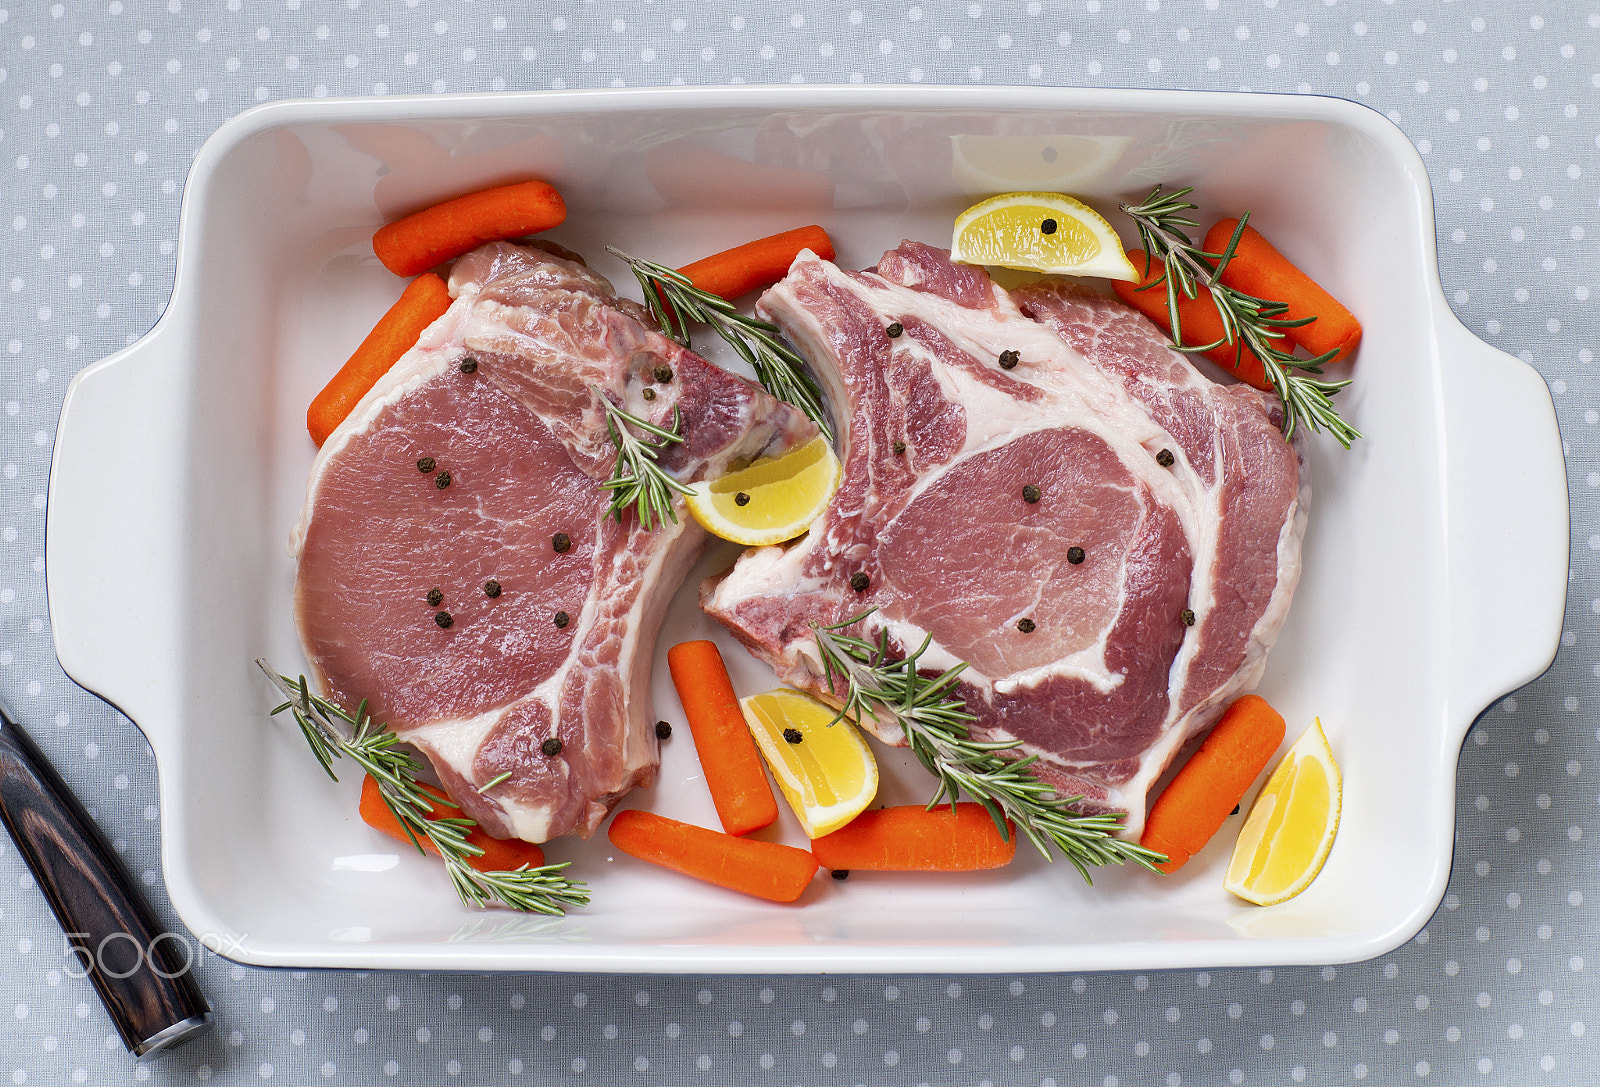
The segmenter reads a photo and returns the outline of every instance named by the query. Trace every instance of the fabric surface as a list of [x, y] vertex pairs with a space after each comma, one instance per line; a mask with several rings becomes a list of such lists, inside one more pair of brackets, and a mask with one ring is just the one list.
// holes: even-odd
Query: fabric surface
[[1551, 672], [1482, 715], [1461, 752], [1455, 864], [1443, 906], [1414, 940], [1380, 959], [1337, 967], [1019, 976], [734, 978], [299, 972], [247, 968], [206, 953], [198, 975], [220, 1018], [215, 1034], [155, 1066], [132, 1064], [86, 982], [72, 978], [59, 931], [9, 840], [0, 840], [0, 1076], [14, 1083], [384, 1083], [1098, 1084], [1591, 1083], [1600, 1069], [1586, 1025], [1596, 1017], [1593, 986], [1600, 739], [1592, 713], [1600, 692], [1600, 441], [1594, 286], [1600, 10], [1588, 3], [1165, 0], [884, 4], [825, 1], [736, 14], [741, 5], [461, 2], [106, 0], [92, 4], [13, 3], [0, 12], [0, 694], [82, 796], [169, 922], [158, 869], [160, 823], [150, 748], [122, 716], [66, 679], [52, 654], [43, 569], [46, 486], [57, 414], [72, 375], [150, 329], [171, 292], [180, 191], [193, 154], [222, 121], [258, 102], [294, 97], [680, 84], [839, 82], [1189, 88], [1317, 93], [1360, 101], [1392, 118], [1421, 150], [1434, 186], [1444, 293], [1472, 332], [1535, 365], [1550, 384], [1564, 434], [1573, 504], [1573, 566], [1563, 647]]

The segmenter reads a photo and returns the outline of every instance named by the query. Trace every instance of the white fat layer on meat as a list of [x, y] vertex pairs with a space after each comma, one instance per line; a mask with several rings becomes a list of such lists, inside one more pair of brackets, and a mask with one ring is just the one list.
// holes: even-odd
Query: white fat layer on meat
[[[1217, 545], [1221, 518], [1200, 514], [1216, 508], [1216, 496], [1204, 486], [1198, 473], [1193, 469], [1181, 444], [1164, 433], [1166, 449], [1174, 454], [1175, 464], [1167, 472], [1177, 486], [1186, 493], [1186, 500], [1176, 505], [1194, 561], [1191, 571], [1187, 605], [1196, 617], [1190, 631], [1201, 632], [1215, 603], [1216, 563], [1222, 561]], [[1190, 667], [1201, 648], [1201, 638], [1194, 636], [1185, 638], [1169, 669], [1168, 691], [1176, 693], [1185, 690]], [[1224, 441], [1220, 434], [1213, 434], [1211, 455], [1213, 464], [1222, 464]], [[1208, 380], [1195, 373], [1188, 373], [1191, 384]], [[1220, 489], [1226, 481], [1219, 479], [1212, 484]], [[1213, 556], [1213, 562], [1202, 561], [1206, 555]]]
[[[509, 707], [501, 706], [472, 717], [431, 721], [422, 729], [396, 732], [402, 739], [427, 752], [431, 761], [451, 766], [471, 784], [478, 785], [471, 773], [478, 750]], [[501, 797], [495, 797], [512, 836], [532, 842], [544, 842], [550, 835], [552, 814], [550, 810], [512, 803]], [[564, 669], [518, 702], [538, 701], [550, 704], [559, 691], [559, 678], [566, 673]]]
[[[625, 633], [617, 664], [617, 671], [628, 678], [624, 684], [624, 691], [643, 692], [645, 696], [628, 700], [629, 727], [624, 730], [624, 763], [630, 770], [654, 761], [657, 754], [647, 738], [654, 733], [645, 726], [652, 715], [649, 693], [657, 629], [669, 598], [662, 593], [654, 608], [647, 612], [646, 605], [651, 594], [641, 592], [635, 598], [628, 617], [623, 626]], [[678, 512], [678, 523], [668, 522], [654, 530], [673, 540], [692, 533], [701, 541], [678, 548], [661, 547], [640, 579], [647, 584], [681, 584], [688, 570], [698, 559], [710, 537], [681, 509], [681, 498], [673, 498]], [[631, 548], [618, 551], [618, 560], [624, 561], [631, 557]], [[586, 612], [591, 612], [598, 603], [597, 597], [586, 603]], [[614, 570], [612, 582], [620, 580]]]
[[1308, 522], [1312, 485], [1307, 463], [1301, 445], [1299, 488], [1292, 517], [1287, 519], [1278, 539], [1278, 587], [1266, 609], [1252, 630], [1252, 646], [1257, 652], [1251, 677], [1242, 689], [1254, 688], [1264, 670], [1266, 661], [1265, 646], [1270, 645], [1286, 620], [1292, 597], [1303, 568], [1301, 556], [1304, 536]]

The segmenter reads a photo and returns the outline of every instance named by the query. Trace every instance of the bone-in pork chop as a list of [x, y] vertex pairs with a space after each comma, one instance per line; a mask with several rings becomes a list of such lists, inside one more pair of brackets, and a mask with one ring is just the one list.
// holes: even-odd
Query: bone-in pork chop
[[[296, 614], [308, 662], [330, 696], [350, 708], [366, 698], [372, 715], [427, 754], [454, 800], [492, 833], [538, 841], [572, 832], [587, 837], [626, 790], [653, 781], [658, 757], [648, 685], [656, 631], [666, 604], [709, 538], [678, 506], [678, 521], [646, 531], [629, 510], [621, 523], [606, 515], [608, 479], [615, 455], [598, 395], [662, 427], [680, 410], [682, 442], [663, 451], [660, 463], [682, 482], [719, 476], [734, 463], [781, 452], [817, 434], [803, 414], [665, 338], [586, 267], [537, 249], [496, 242], [457, 260], [451, 279], [453, 304], [329, 437], [314, 463], [298, 543]], [[512, 777], [481, 794], [476, 789], [509, 771]]]
[[[729, 573], [703, 587], [701, 604], [792, 685], [828, 694], [811, 629], [876, 609], [862, 624], [870, 637], [885, 629], [901, 654], [933, 637], [924, 665], [940, 670], [967, 661], [960, 690], [981, 739], [1021, 740], [1020, 752], [1040, 756], [1035, 771], [1064, 797], [1082, 795], [1084, 809], [1125, 813], [1128, 834], [1141, 829], [1148, 790], [1184, 742], [1211, 723], [1229, 696], [1256, 683], [1296, 585], [1305, 516], [1297, 452], [1283, 437], [1279, 402], [1246, 387], [1217, 385], [1196, 371], [1147, 320], [1115, 300], [1057, 283], [1006, 293], [977, 268], [951, 263], [944, 251], [909, 242], [887, 253], [874, 271], [851, 273], [804, 255], [758, 305], [811, 360], [841, 427], [843, 472], [840, 489], [828, 512], [795, 545], [747, 550]], [[882, 739], [901, 742], [897, 726], [879, 726]]]

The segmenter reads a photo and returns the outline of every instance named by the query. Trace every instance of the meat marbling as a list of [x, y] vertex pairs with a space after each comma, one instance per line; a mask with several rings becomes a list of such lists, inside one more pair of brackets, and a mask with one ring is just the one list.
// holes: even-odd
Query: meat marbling
[[[616, 298], [607, 282], [583, 266], [540, 249], [495, 242], [458, 260], [450, 280], [454, 303], [326, 441], [312, 468], [305, 509], [292, 545], [299, 558], [294, 607], [308, 663], [330, 697], [351, 708], [365, 697], [373, 715], [428, 756], [451, 795], [491, 833], [539, 841], [572, 832], [587, 837], [626, 790], [653, 782], [658, 755], [648, 692], [656, 630], [667, 603], [709, 538], [678, 505], [678, 521], [645, 532], [630, 511], [619, 525], [598, 482], [609, 477], [615, 453], [594, 387], [629, 412], [666, 426], [679, 408], [684, 441], [663, 451], [660, 463], [681, 481], [717, 477], [736, 463], [784, 451], [817, 433], [803, 414], [660, 335], [637, 305]], [[507, 771], [513, 776], [483, 795], [476, 788]], [[541, 750], [552, 736], [562, 741], [557, 756]]]
[[[905, 653], [932, 635], [926, 667], [970, 664], [960, 688], [980, 739], [1021, 740], [1020, 752], [1040, 756], [1035, 768], [1062, 796], [1082, 795], [1084, 809], [1124, 813], [1127, 834], [1141, 830], [1148, 790], [1185, 742], [1211, 723], [1230, 695], [1256, 684], [1297, 582], [1306, 503], [1297, 450], [1281, 434], [1281, 404], [1251, 388], [1214, 384], [1168, 346], [1157, 328], [1120, 302], [1056, 281], [1006, 293], [978, 268], [952, 263], [943, 251], [910, 241], [886, 254], [873, 272], [850, 273], [805, 254], [758, 305], [810, 359], [841, 426], [843, 481], [830, 510], [796, 544], [745, 551], [731, 571], [702, 588], [702, 605], [793, 686], [827, 694], [811, 625], [834, 624], [876, 607], [863, 626]], [[869, 724], [885, 741], [904, 742], [897, 726]], [[863, 592], [850, 585], [860, 572], [869, 578]]]

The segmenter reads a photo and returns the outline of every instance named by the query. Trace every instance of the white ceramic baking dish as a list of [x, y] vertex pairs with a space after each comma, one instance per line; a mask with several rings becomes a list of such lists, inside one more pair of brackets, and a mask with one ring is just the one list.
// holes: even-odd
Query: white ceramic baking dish
[[[1380, 115], [1344, 101], [1299, 96], [1037, 89], [745, 87], [296, 102], [259, 107], [222, 126], [196, 157], [184, 196], [174, 297], [157, 327], [137, 344], [81, 372], [68, 392], [58, 434], [48, 507], [47, 579], [56, 649], [69, 675], [122, 708], [147, 733], [159, 763], [165, 881], [184, 923], [249, 963], [307, 966], [704, 972], [1003, 971], [1184, 967], [1350, 961], [1389, 951], [1420, 928], [1440, 900], [1450, 867], [1456, 758], [1466, 730], [1485, 705], [1545, 669], [1557, 645], [1566, 583], [1567, 505], [1561, 447], [1547, 390], [1533, 369], [1473, 338], [1451, 314], [1438, 285], [1429, 180], [1411, 144]], [[818, 883], [796, 907], [768, 905], [645, 867], [596, 840], [551, 845], [594, 888], [594, 906], [559, 920], [461, 908], [438, 866], [369, 831], [356, 817], [356, 776], [328, 783], [293, 728], [265, 718], [273, 697], [251, 662], [263, 655], [290, 672], [302, 666], [289, 612], [293, 567], [284, 550], [312, 455], [303, 407], [399, 291], [368, 244], [379, 223], [445, 196], [532, 174], [553, 180], [569, 199], [571, 219], [553, 235], [629, 288], [603, 241], [673, 264], [785, 227], [821, 221], [848, 266], [867, 266], [904, 236], [943, 244], [955, 213], [981, 195], [1022, 187], [1077, 192], [1107, 211], [1159, 183], [1189, 185], [1214, 217], [1252, 209], [1255, 223], [1363, 318], [1367, 336], [1338, 406], [1366, 434], [1348, 453], [1323, 436], [1307, 444], [1315, 495], [1298, 598], [1260, 690], [1298, 732], [1319, 715], [1345, 771], [1344, 818], [1332, 856], [1309, 891], [1277, 908], [1249, 908], [1220, 888], [1237, 819], [1178, 876], [1106, 870], [1088, 887], [1069, 866], [1023, 855], [1010, 869], [976, 876], [866, 876]], [[686, 730], [666, 744], [660, 784], [626, 801], [715, 826]], [[694, 607], [694, 583], [732, 554], [715, 551], [675, 600], [660, 642], [718, 634]], [[929, 784], [897, 753], [883, 753], [889, 800], [923, 799]], [[765, 689], [771, 675], [723, 638], [740, 688]], [[653, 687], [658, 716], [682, 722], [662, 663]]]

